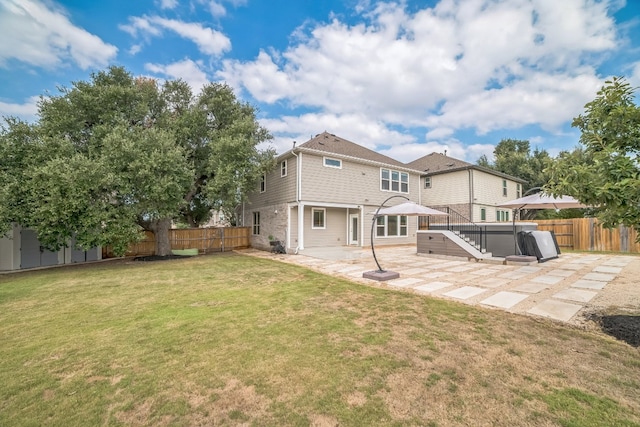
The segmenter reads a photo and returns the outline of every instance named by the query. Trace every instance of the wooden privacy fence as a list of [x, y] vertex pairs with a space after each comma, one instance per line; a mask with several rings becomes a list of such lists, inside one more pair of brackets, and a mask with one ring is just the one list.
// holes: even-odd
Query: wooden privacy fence
[[[209, 228], [171, 229], [169, 234], [171, 249], [198, 249], [198, 253], [207, 253], [229, 251], [237, 249], [250, 247], [250, 227], [217, 227]], [[155, 237], [152, 232], [146, 231], [144, 239], [130, 245], [125, 256], [146, 256], [155, 254]], [[114, 257], [111, 248], [107, 247], [103, 249], [103, 258]]]
[[637, 232], [634, 228], [627, 227], [621, 225], [612, 229], [607, 229], [603, 227], [596, 218], [576, 218], [572, 219], [552, 220], [532, 220], [538, 224], [538, 230], [545, 230], [554, 231], [557, 237], [558, 243], [561, 248], [590, 251], [621, 252], [625, 252], [640, 253], [640, 244], [636, 242]]

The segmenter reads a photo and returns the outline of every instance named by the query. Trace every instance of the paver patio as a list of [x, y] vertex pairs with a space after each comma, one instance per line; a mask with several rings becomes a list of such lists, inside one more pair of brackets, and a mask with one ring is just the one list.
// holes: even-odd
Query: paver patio
[[640, 258], [616, 255], [562, 254], [560, 258], [529, 266], [505, 265], [468, 261], [464, 259], [418, 255], [414, 246], [376, 248], [378, 259], [384, 269], [400, 273], [400, 278], [381, 283], [362, 278], [362, 272], [374, 270], [375, 264], [372, 256], [367, 249], [347, 248], [350, 255], [341, 260], [333, 250], [330, 260], [306, 255], [277, 255], [255, 250], [245, 251], [252, 255], [277, 259], [287, 262], [299, 264], [331, 274], [345, 276], [351, 280], [378, 286], [385, 286], [400, 291], [421, 293], [471, 304], [477, 304], [518, 313], [545, 317], [565, 322], [570, 321], [616, 278], [630, 262], [640, 262]]

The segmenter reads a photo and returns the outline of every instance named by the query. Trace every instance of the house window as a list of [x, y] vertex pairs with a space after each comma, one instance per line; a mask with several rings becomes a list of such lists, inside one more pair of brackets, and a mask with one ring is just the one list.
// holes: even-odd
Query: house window
[[313, 208], [312, 211], [312, 229], [325, 229], [326, 227], [325, 218], [326, 214], [326, 210], [323, 208]]
[[281, 177], [283, 177], [287, 176], [287, 161], [286, 159], [281, 162]]
[[496, 213], [496, 221], [501, 222], [508, 222], [510, 216], [509, 211], [497, 210]]
[[518, 182], [517, 186], [516, 191], [517, 189], [516, 194], [516, 198], [520, 198], [521, 196], [521, 186]]
[[324, 166], [326, 167], [341, 168], [342, 166], [342, 161], [339, 159], [337, 159], [326, 157], [323, 158]]
[[507, 181], [505, 180], [502, 181], [503, 189], [503, 196], [507, 196]]
[[424, 188], [431, 188], [432, 183], [431, 182], [431, 177], [425, 177], [424, 186]]
[[480, 211], [480, 220], [482, 221], [486, 221], [486, 208], [481, 208]]
[[387, 237], [408, 236], [408, 216], [378, 216], [376, 223], [376, 237]]
[[266, 190], [266, 174], [262, 174], [260, 178], [260, 193], [264, 193]]
[[253, 212], [253, 216], [252, 231], [253, 235], [259, 235], [260, 233], [260, 212]]
[[405, 193], [409, 193], [409, 177], [407, 173], [386, 169], [381, 169], [381, 191], [388, 191]]

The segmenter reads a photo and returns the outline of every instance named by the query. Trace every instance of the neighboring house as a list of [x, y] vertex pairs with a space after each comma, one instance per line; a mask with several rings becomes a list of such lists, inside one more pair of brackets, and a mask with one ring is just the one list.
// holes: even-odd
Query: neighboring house
[[513, 220], [510, 209], [497, 208], [499, 204], [521, 197], [524, 180], [486, 168], [456, 159], [435, 152], [408, 163], [408, 167], [421, 171], [421, 198], [425, 205], [434, 207], [441, 206], [448, 206], [475, 223], [490, 222], [500, 222]]
[[[325, 132], [278, 156], [276, 168], [263, 176], [255, 192], [249, 195], [248, 201], [243, 206], [243, 223], [252, 228], [252, 247], [268, 249], [270, 240], [281, 240], [289, 253], [307, 248], [351, 245], [366, 246], [370, 244], [373, 215], [382, 202], [392, 196], [403, 196], [416, 203], [428, 206], [451, 205], [463, 215], [474, 214], [475, 221], [481, 221], [481, 210], [484, 209], [484, 221], [495, 221], [497, 201], [516, 199], [517, 189], [524, 181], [440, 155], [432, 154], [406, 164], [329, 133]], [[415, 243], [419, 220], [415, 217], [397, 216], [377, 218], [374, 230], [377, 245]], [[436, 171], [435, 159], [441, 160], [439, 156], [447, 161]], [[502, 196], [502, 179], [507, 181], [507, 196]], [[386, 205], [392, 205], [404, 202], [403, 198], [397, 197]], [[425, 181], [431, 178], [431, 188], [425, 188]], [[445, 172], [452, 173], [450, 180], [445, 180]], [[441, 190], [433, 189], [434, 184], [442, 186]], [[448, 166], [451, 162], [459, 167]], [[492, 187], [498, 185], [496, 192]]]

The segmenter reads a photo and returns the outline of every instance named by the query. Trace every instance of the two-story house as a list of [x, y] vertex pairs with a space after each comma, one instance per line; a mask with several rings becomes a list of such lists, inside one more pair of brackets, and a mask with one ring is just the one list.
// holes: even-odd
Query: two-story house
[[252, 229], [251, 243], [253, 247], [268, 249], [270, 240], [282, 241], [288, 253], [313, 247], [366, 246], [371, 243], [371, 227], [378, 245], [415, 243], [419, 218], [408, 216], [380, 216], [372, 223], [375, 210], [388, 198], [396, 195], [385, 205], [389, 206], [404, 202], [405, 198], [422, 205], [434, 207], [449, 206], [475, 221], [508, 221], [507, 214], [500, 216], [497, 204], [517, 197], [524, 181], [435, 153], [406, 164], [329, 133], [324, 132], [278, 156], [276, 168], [263, 175], [257, 189], [243, 206], [243, 223]]
[[421, 171], [421, 197], [425, 204], [432, 207], [447, 206], [462, 214], [472, 222], [507, 222], [511, 220], [511, 210], [499, 208], [498, 205], [522, 196], [522, 189], [526, 181], [503, 173], [466, 162], [435, 152], [407, 164], [410, 168]]
[[[370, 244], [370, 232], [374, 213], [381, 203], [391, 196], [399, 195], [420, 203], [420, 173], [391, 158], [329, 133], [325, 132], [277, 157], [277, 167], [262, 177], [257, 191], [250, 195], [249, 202], [244, 205], [244, 224], [252, 227], [252, 246], [260, 248], [268, 248], [270, 238], [282, 241], [289, 252], [311, 247], [341, 246], [345, 245], [364, 246]], [[417, 223], [416, 217], [392, 216], [378, 218], [375, 228], [376, 243], [403, 244], [415, 242]], [[403, 198], [398, 197], [388, 205], [404, 202]]]

